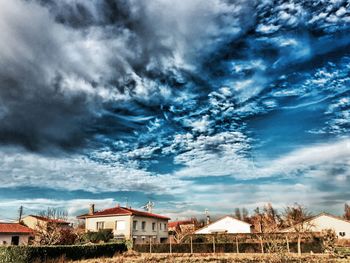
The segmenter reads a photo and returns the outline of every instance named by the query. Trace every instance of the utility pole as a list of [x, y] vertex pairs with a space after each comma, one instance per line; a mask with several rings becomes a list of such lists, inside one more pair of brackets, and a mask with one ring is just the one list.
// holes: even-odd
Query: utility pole
[[19, 214], [18, 221], [20, 223], [22, 219], [23, 211], [23, 206], [20, 206], [19, 210]]

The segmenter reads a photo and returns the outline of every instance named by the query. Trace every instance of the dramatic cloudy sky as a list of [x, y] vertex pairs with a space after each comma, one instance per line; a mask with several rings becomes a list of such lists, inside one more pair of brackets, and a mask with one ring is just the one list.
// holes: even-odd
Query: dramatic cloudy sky
[[0, 219], [14, 219], [19, 206], [23, 205], [26, 214], [50, 207], [66, 208], [73, 217], [83, 211], [93, 201], [99, 209], [127, 201], [135, 208], [150, 200], [156, 203], [156, 211], [171, 215], [173, 219], [203, 213], [206, 207], [212, 213], [231, 213], [235, 207], [253, 208], [270, 201], [278, 208], [297, 202], [304, 204], [315, 212], [322, 211], [341, 213], [344, 203], [350, 200], [350, 2], [346, 0], [188, 0], [60, 0], [0, 0]]

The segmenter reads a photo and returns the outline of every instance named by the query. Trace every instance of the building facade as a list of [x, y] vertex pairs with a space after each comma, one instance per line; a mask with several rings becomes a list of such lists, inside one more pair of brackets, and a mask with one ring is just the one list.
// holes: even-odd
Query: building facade
[[111, 229], [115, 238], [128, 240], [132, 240], [136, 243], [163, 243], [168, 241], [168, 221], [170, 218], [148, 212], [140, 211], [125, 207], [118, 206], [100, 211], [94, 212], [94, 206], [91, 206], [88, 214], [81, 215], [76, 218], [85, 220], [85, 230], [95, 232], [101, 229]]
[[[323, 230], [331, 229], [334, 230], [338, 238], [343, 239], [350, 239], [350, 221], [344, 219], [330, 214], [324, 213], [322, 213], [310, 219], [303, 222], [303, 224], [307, 230], [307, 231], [314, 232], [320, 232]], [[293, 232], [295, 228], [296, 227], [290, 227], [288, 228], [284, 229], [280, 232]]]
[[41, 216], [33, 215], [29, 215], [24, 217], [23, 217], [21, 221], [23, 223], [28, 227], [34, 230], [39, 227], [42, 228], [47, 228], [50, 224], [60, 228], [67, 228], [71, 227], [70, 223], [66, 221], [59, 219], [54, 219]]
[[33, 234], [33, 230], [29, 228], [22, 225], [18, 223], [0, 223], [0, 245], [28, 245], [29, 241]]
[[251, 226], [250, 224], [240, 220], [234, 218], [230, 216], [226, 216], [214, 222], [207, 225], [202, 228], [195, 231], [195, 234], [204, 234], [223, 233], [233, 234], [238, 233], [251, 233]]

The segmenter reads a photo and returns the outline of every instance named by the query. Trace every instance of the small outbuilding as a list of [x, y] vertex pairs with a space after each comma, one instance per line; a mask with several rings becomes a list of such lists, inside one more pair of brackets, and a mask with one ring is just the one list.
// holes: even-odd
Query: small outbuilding
[[214, 222], [207, 225], [202, 228], [195, 231], [195, 234], [204, 234], [223, 233], [233, 234], [242, 233], [251, 233], [251, 225], [248, 223], [237, 219], [230, 216], [226, 216]]
[[[334, 230], [338, 238], [345, 239], [350, 239], [350, 221], [346, 220], [346, 219], [329, 214], [325, 213], [322, 213], [309, 219], [304, 221], [302, 224], [307, 227], [308, 231], [315, 232], [320, 232], [323, 230], [330, 229]], [[282, 230], [281, 232], [293, 232], [297, 225]]]
[[33, 235], [33, 230], [29, 228], [18, 223], [0, 223], [0, 245], [28, 245], [30, 237]]

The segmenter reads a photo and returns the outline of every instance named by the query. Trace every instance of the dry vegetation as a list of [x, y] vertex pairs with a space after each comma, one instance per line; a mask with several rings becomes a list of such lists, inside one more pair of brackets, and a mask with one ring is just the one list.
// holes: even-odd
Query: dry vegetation
[[216, 263], [237, 262], [241, 263], [264, 262], [268, 263], [303, 262], [325, 263], [330, 262], [350, 262], [346, 259], [341, 259], [331, 258], [328, 256], [323, 254], [307, 255], [303, 255], [300, 257], [296, 254], [283, 255], [273, 254], [233, 254], [171, 254], [146, 254], [132, 253], [128, 252], [123, 255], [118, 255], [112, 258], [103, 258], [78, 261], [74, 263], [121, 263], [162, 262], [168, 263], [193, 262], [209, 262]]

